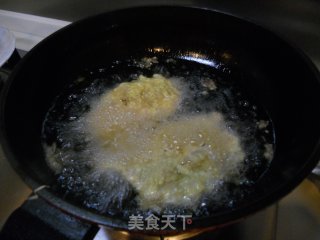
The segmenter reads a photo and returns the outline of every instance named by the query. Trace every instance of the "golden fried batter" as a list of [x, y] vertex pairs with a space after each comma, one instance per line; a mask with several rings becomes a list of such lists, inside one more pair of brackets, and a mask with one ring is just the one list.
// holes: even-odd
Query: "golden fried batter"
[[106, 142], [110, 139], [114, 139], [115, 135], [122, 133], [126, 135], [125, 130], [127, 127], [131, 128], [148, 120], [160, 120], [174, 113], [179, 104], [181, 96], [180, 92], [175, 87], [171, 81], [158, 74], [154, 74], [152, 78], [148, 78], [142, 75], [136, 80], [130, 82], [122, 83], [117, 87], [111, 91], [104, 94], [94, 108], [90, 112], [87, 119], [89, 123], [90, 128], [95, 135]]
[[137, 199], [141, 208], [150, 208], [154, 209], [161, 208], [168, 204], [184, 206], [195, 206], [203, 193], [213, 190], [217, 181], [222, 179], [231, 178], [238, 173], [233, 169], [239, 169], [239, 164], [243, 161], [244, 155], [238, 137], [227, 129], [221, 114], [216, 113], [187, 116], [178, 116], [170, 118], [176, 110], [181, 99], [181, 94], [170, 81], [159, 75], [154, 75], [152, 79], [140, 76], [138, 80], [121, 84], [116, 88], [102, 96], [96, 107], [92, 109], [88, 116], [88, 131], [92, 134], [94, 141], [99, 147], [98, 153], [101, 157], [97, 167], [101, 169], [111, 169], [119, 171], [133, 186], [138, 192]]

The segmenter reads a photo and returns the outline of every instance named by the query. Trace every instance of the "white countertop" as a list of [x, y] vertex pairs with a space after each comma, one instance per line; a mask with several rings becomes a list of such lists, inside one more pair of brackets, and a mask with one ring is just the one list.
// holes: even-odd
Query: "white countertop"
[[18, 13], [9, 11], [1, 10], [0, 8], [0, 26], [8, 29], [12, 32], [16, 39], [16, 48], [24, 51], [28, 51], [32, 48], [38, 43], [46, 37], [63, 27], [71, 23], [69, 22], [60, 20], [26, 14]]

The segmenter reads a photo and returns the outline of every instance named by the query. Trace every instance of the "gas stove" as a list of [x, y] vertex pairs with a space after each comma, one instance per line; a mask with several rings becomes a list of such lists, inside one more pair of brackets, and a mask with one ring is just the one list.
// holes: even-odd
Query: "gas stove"
[[[247, 218], [238, 223], [218, 231], [208, 231], [196, 236], [189, 234], [171, 237], [155, 236], [151, 238], [147, 236], [134, 236], [126, 232], [118, 231], [101, 227], [94, 239], [97, 240], [114, 239], [218, 239], [252, 240], [256, 239], [267, 240], [291, 240], [302, 239], [306, 237], [310, 240], [320, 239], [320, 191], [306, 179], [298, 188], [278, 203]], [[257, 4], [247, 8], [235, 3], [209, 3], [205, 1], [197, 1], [199, 6], [207, 6], [252, 20], [278, 33], [303, 49], [320, 69], [320, 20], [315, 18], [315, 12], [320, 12], [320, 4], [310, 1], [305, 1], [306, 5], [293, 1], [291, 6], [285, 1], [261, 3], [261, 10]], [[81, 13], [73, 13], [68, 19], [67, 15], [51, 13], [50, 16], [56, 15], [56, 18], [41, 17], [34, 15], [35, 12], [30, 10], [31, 15], [12, 11], [0, 10], [0, 26], [7, 28], [13, 33], [16, 39], [16, 47], [22, 56], [39, 42], [47, 36], [61, 28], [80, 18]], [[4, 223], [9, 215], [27, 199], [32, 192], [20, 179], [10, 166], [0, 148], [0, 228]], [[4, 4], [4, 9], [14, 10], [14, 3], [11, 8]], [[92, 9], [88, 9], [87, 15], [95, 13]], [[125, 3], [113, 7], [125, 7]], [[104, 10], [111, 10], [112, 7], [105, 7]]]

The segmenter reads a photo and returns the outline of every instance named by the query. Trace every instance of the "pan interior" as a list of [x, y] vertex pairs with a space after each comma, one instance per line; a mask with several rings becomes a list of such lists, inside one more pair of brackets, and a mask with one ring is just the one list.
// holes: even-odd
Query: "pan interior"
[[[236, 64], [232, 67], [232, 55], [222, 49], [216, 59], [210, 59], [200, 52], [175, 52], [170, 49], [159, 47], [144, 49], [128, 58], [114, 60], [110, 62], [101, 61], [100, 65], [83, 69], [55, 100], [47, 115], [43, 125], [43, 143], [48, 164], [56, 172], [56, 180], [51, 187], [71, 202], [104, 214], [125, 218], [133, 214], [192, 214], [198, 217], [212, 215], [220, 211], [237, 208], [254, 189], [255, 184], [267, 169], [273, 156], [274, 135], [272, 122], [264, 108], [259, 105], [239, 83], [242, 78], [250, 78], [237, 68]], [[162, 188], [167, 188], [171, 196], [164, 198], [168, 203], [146, 201], [149, 205], [145, 206], [139, 202], [141, 192], [134, 187], [126, 175], [133, 169], [128, 169], [121, 173], [113, 168], [103, 168], [113, 158], [112, 154], [108, 156], [108, 151], [102, 156], [88, 130], [87, 117], [103, 95], [110, 92], [124, 82], [136, 82], [140, 75], [150, 79], [154, 76], [163, 76], [171, 80], [180, 92], [181, 103], [175, 114], [167, 120], [158, 119], [152, 128], [159, 128], [176, 124], [175, 128], [179, 128], [179, 119], [182, 124], [189, 124], [181, 119], [194, 119], [198, 116], [210, 117], [212, 128], [217, 128], [216, 118], [222, 116], [221, 128], [233, 136], [239, 138], [241, 151], [237, 153], [240, 160], [226, 158], [219, 160], [214, 157], [209, 161], [223, 161], [234, 166], [220, 177], [205, 184], [214, 186], [205, 191], [199, 191], [199, 199], [195, 200], [189, 195], [174, 198], [174, 191], [170, 192], [170, 182], [161, 185], [157, 192]], [[160, 161], [164, 162], [148, 173], [148, 177], [138, 182], [148, 181], [153, 184], [163, 178], [156, 175], [167, 174], [165, 178], [179, 174], [179, 170], [165, 173], [171, 169], [164, 169], [162, 173], [158, 173], [162, 164], [168, 164], [171, 160], [160, 158], [152, 162]], [[194, 177], [189, 171], [183, 180], [175, 179], [173, 184], [180, 184], [179, 191], [183, 188], [193, 188], [200, 184], [204, 169], [194, 167], [193, 171], [203, 171]], [[149, 120], [142, 120], [144, 127], [140, 129], [134, 147], [140, 150], [121, 149], [130, 153], [138, 151], [141, 159], [140, 145], [153, 140], [148, 138], [145, 130]], [[151, 195], [152, 186], [145, 186], [144, 195]], [[145, 163], [134, 167], [145, 168], [144, 172], [150, 170]], [[206, 178], [210, 179], [215, 175], [213, 170]], [[200, 122], [194, 121], [190, 124], [206, 124], [199, 119]], [[120, 161], [127, 156], [123, 155], [115, 161]], [[98, 121], [112, 121], [110, 117]], [[223, 142], [220, 148], [229, 142]], [[116, 134], [111, 139], [120, 137]], [[188, 193], [197, 191], [189, 189]], [[182, 201], [188, 197], [192, 200]], [[117, 114], [115, 110], [109, 114]], [[156, 135], [156, 129], [151, 133]], [[164, 133], [170, 136], [170, 131]], [[225, 141], [222, 138], [216, 142]], [[187, 127], [181, 131], [188, 131]], [[131, 130], [130, 135], [135, 135]]]

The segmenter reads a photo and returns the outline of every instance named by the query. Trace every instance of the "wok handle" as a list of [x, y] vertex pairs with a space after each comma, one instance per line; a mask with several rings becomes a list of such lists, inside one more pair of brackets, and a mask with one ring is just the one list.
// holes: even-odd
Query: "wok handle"
[[319, 190], [320, 192], [320, 161], [317, 166], [313, 169], [312, 173], [309, 175], [308, 179], [314, 183], [315, 185]]
[[14, 50], [12, 54], [9, 59], [5, 62], [3, 66], [0, 67], [2, 68], [10, 72], [11, 72], [16, 65], [20, 62], [21, 58], [21, 57], [17, 49], [14, 49]]
[[1, 91], [3, 88], [7, 79], [9, 76], [10, 72], [8, 70], [0, 68], [0, 94], [1, 92]]
[[2, 89], [11, 72], [21, 59], [21, 57], [16, 49], [15, 49], [11, 56], [3, 66], [1, 66], [0, 71], [0, 93]]
[[0, 240], [41, 240], [45, 239], [48, 240], [86, 240], [93, 239], [98, 230], [98, 226], [87, 223], [80, 220], [63, 212], [59, 209], [50, 205], [42, 199], [33, 197], [28, 200], [20, 207], [11, 214], [0, 233]]

